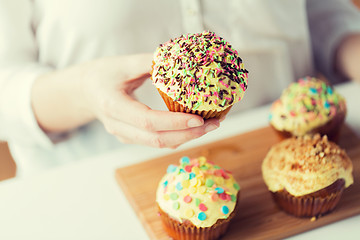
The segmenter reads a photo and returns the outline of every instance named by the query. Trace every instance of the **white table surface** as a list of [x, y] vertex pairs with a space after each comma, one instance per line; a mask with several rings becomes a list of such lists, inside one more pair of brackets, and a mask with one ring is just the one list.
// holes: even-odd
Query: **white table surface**
[[[34, 239], [38, 240], [47, 239], [84, 239], [88, 240], [107, 239], [149, 239], [145, 231], [120, 188], [117, 184], [114, 175], [116, 168], [146, 160], [175, 151], [167, 149], [156, 149], [131, 145], [127, 148], [94, 157], [88, 160], [60, 167], [37, 176], [25, 179], [12, 179], [0, 182], [0, 239]], [[252, 130], [267, 125], [269, 106], [265, 106], [241, 114], [230, 116], [222, 123], [220, 128], [201, 138], [188, 143], [176, 150], [181, 150]], [[292, 239], [360, 239], [360, 215], [353, 217], [292, 237]], [[349, 83], [337, 86], [338, 91], [346, 97], [348, 104], [348, 114], [346, 122], [360, 137], [360, 109], [358, 105], [360, 101], [360, 84]]]

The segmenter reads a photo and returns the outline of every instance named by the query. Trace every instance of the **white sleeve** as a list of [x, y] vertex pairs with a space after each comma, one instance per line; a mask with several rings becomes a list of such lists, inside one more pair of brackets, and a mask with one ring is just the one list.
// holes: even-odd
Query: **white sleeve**
[[335, 53], [339, 45], [344, 38], [350, 34], [355, 33], [360, 33], [360, 13], [352, 3], [350, 0], [307, 0], [307, 8], [309, 27], [313, 50], [315, 66], [321, 72], [333, 83], [337, 83], [343, 80], [344, 77], [337, 74], [334, 70]]
[[35, 32], [32, 27], [32, 1], [28, 0], [0, 0], [0, 140], [11, 141], [21, 144], [32, 145], [40, 145], [44, 147], [51, 147], [52, 143], [46, 134], [42, 131], [38, 125], [32, 110], [31, 101], [31, 90], [34, 80], [40, 75], [51, 70], [51, 67], [41, 65], [37, 60], [38, 54]]

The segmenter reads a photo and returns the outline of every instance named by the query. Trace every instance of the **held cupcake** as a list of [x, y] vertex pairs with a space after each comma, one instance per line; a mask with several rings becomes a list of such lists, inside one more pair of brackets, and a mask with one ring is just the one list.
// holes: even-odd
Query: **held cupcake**
[[232, 48], [230, 44], [223, 39], [212, 32], [204, 31], [205, 32], [188, 35], [183, 35], [178, 38], [173, 39], [159, 46], [154, 54], [152, 73], [152, 80], [170, 111], [191, 113], [199, 115], [205, 119], [214, 118], [220, 118], [226, 115], [232, 106], [243, 98], [248, 82], [248, 72], [244, 67], [242, 60], [238, 55], [237, 51]]
[[291, 84], [288, 88], [284, 90], [280, 98], [272, 104], [270, 118], [270, 124], [276, 131], [282, 139], [293, 136], [302, 136], [306, 134], [312, 134], [319, 133], [322, 135], [327, 135], [329, 139], [336, 142], [340, 131], [340, 129], [344, 122], [346, 114], [346, 103], [343, 97], [334, 90], [332, 86], [321, 80], [315, 78], [307, 77], [306, 78], [300, 79], [296, 82]]
[[200, 157], [191, 159], [187, 157], [181, 157], [179, 166], [171, 165], [168, 167], [167, 172], [159, 183], [156, 196], [156, 200], [159, 208], [159, 213], [165, 230], [169, 236], [175, 239], [185, 239], [189, 240], [202, 239], [206, 240], [213, 239], [217, 239], [226, 232], [230, 222], [235, 215], [240, 188], [234, 179], [231, 173], [210, 162], [204, 157]]
[[295, 137], [287, 139], [273, 146], [268, 153], [262, 164], [262, 170], [263, 178], [277, 205], [283, 210], [288, 213], [298, 217], [316, 217], [332, 211], [338, 203], [341, 197], [343, 190], [348, 187], [353, 183], [352, 168], [352, 162], [344, 151], [334, 143], [329, 141], [326, 136], [322, 137], [318, 134], [313, 136]]

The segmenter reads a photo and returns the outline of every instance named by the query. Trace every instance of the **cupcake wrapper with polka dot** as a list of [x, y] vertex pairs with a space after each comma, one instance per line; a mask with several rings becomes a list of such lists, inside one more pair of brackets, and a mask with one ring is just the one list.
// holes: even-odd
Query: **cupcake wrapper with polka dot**
[[198, 115], [204, 118], [205, 119], [215, 118], [219, 119], [226, 116], [226, 115], [230, 110], [232, 106], [229, 107], [224, 110], [220, 111], [212, 110], [214, 111], [205, 111], [193, 110], [186, 108], [188, 107], [183, 106], [169, 97], [168, 95], [161, 91], [162, 90], [157, 89], [164, 101], [169, 111], [176, 112], [190, 113]]
[[279, 191], [272, 194], [274, 200], [277, 205], [283, 210], [288, 213], [297, 217], [317, 217], [328, 213], [334, 210], [337, 205], [338, 204], [343, 192], [345, 181], [341, 179], [335, 182], [329, 186], [325, 188], [314, 193], [302, 196], [296, 197], [290, 194], [286, 191]]
[[219, 219], [213, 226], [209, 227], [197, 227], [187, 220], [181, 223], [178, 221], [172, 218], [159, 207], [159, 214], [161, 218], [163, 226], [168, 235], [172, 238], [176, 240], [213, 240], [218, 239], [225, 234], [229, 226], [231, 221], [236, 214], [237, 205], [234, 210], [227, 219]]

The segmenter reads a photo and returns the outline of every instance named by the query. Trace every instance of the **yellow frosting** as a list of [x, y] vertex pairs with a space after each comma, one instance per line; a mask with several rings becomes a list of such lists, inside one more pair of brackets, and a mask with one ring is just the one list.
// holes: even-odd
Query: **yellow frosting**
[[154, 63], [152, 75], [153, 84], [160, 90], [165, 93], [175, 101], [191, 110], [207, 111], [212, 110], [222, 111], [242, 99], [248, 83], [247, 77], [248, 73], [236, 51], [225, 41], [214, 33], [206, 31], [202, 33], [182, 36], [159, 46], [154, 54]]
[[187, 157], [181, 157], [179, 166], [170, 165], [165, 175], [161, 180], [157, 189], [156, 200], [160, 208], [170, 216], [180, 222], [188, 220], [198, 227], [209, 227], [216, 223], [217, 219], [227, 219], [234, 209], [237, 201], [237, 194], [240, 188], [234, 179], [231, 173], [210, 162], [204, 157], [200, 157], [191, 159]]
[[270, 122], [277, 130], [290, 132], [295, 136], [302, 136], [309, 132], [313, 129], [322, 126], [332, 119], [338, 112], [346, 112], [346, 104], [344, 98], [334, 90], [331, 86], [320, 80], [315, 78], [305, 77], [307, 78], [300, 79], [296, 82], [291, 84], [288, 88], [284, 90], [279, 100], [274, 102], [271, 109]]
[[318, 134], [313, 137], [308, 136], [297, 138], [290, 138], [275, 145], [271, 148], [264, 160], [262, 166], [262, 170], [263, 178], [270, 191], [275, 192], [285, 189], [294, 196], [301, 196], [315, 192], [324, 188], [330, 185], [339, 179], [345, 179], [345, 187], [350, 186], [353, 182], [352, 169], [352, 162], [344, 151], [334, 143], [328, 141], [326, 135], [322, 138]]

